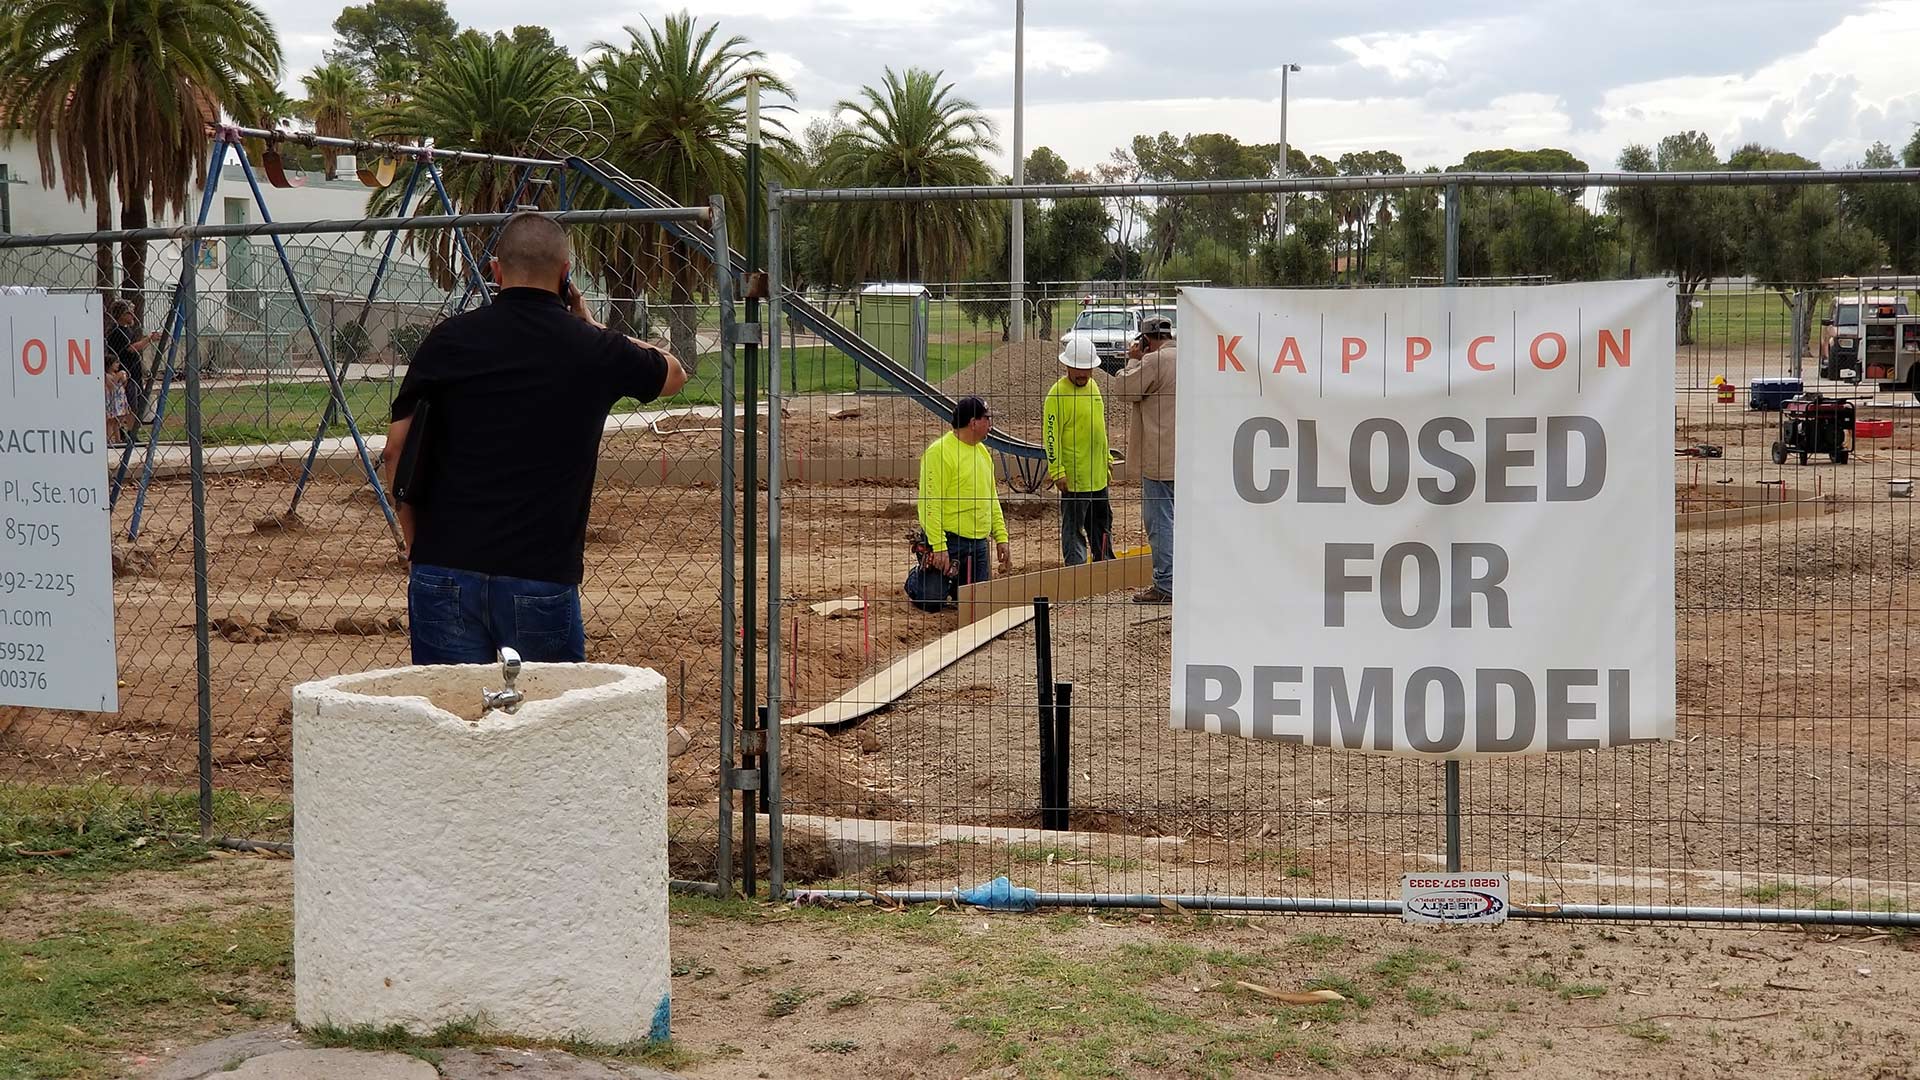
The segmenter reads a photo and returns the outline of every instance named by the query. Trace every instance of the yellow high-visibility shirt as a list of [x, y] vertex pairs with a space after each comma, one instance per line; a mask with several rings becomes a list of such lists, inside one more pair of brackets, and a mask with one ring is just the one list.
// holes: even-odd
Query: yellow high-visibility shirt
[[1066, 490], [1073, 492], [1092, 492], [1105, 489], [1109, 484], [1110, 460], [1103, 397], [1092, 379], [1078, 388], [1064, 375], [1047, 392], [1044, 411], [1045, 446], [1050, 478], [1066, 477]]
[[948, 532], [970, 539], [992, 538], [996, 543], [1006, 543], [1008, 536], [997, 491], [996, 475], [991, 453], [983, 444], [969, 446], [950, 431], [930, 445], [921, 458], [918, 512], [919, 520], [934, 551], [946, 551]]

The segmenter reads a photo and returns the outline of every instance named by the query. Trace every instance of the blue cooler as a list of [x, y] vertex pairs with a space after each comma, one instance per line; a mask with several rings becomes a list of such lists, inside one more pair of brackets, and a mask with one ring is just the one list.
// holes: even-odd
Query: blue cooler
[[1787, 401], [1802, 394], [1804, 390], [1803, 380], [1799, 378], [1784, 377], [1780, 378], [1757, 378], [1750, 381], [1749, 409], [1777, 411], [1783, 409]]

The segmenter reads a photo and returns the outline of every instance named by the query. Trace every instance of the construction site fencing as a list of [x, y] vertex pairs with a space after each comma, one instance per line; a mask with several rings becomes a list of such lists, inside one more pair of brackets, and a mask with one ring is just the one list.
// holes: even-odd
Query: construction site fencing
[[[1674, 294], [1675, 593], [1678, 736], [1671, 742], [1462, 764], [1344, 752], [1174, 730], [1169, 725], [1170, 609], [1131, 602], [1146, 573], [1140, 478], [1121, 465], [1111, 488], [1115, 565], [1098, 596], [1051, 598], [1044, 644], [1026, 593], [989, 629], [963, 633], [972, 612], [923, 612], [904, 596], [920, 452], [950, 429], [941, 408], [965, 393], [985, 398], [994, 423], [1014, 575], [1062, 566], [1058, 494], [1036, 487], [1017, 461], [1040, 444], [1044, 396], [1062, 373], [1059, 334], [994, 345], [951, 323], [941, 334], [981, 349], [962, 369], [938, 372], [939, 399], [856, 399], [793, 392], [785, 373], [810, 355], [789, 340], [775, 357], [768, 549], [766, 668], [776, 891], [827, 899], [947, 897], [1003, 875], [1051, 903], [1376, 913], [1396, 911], [1400, 875], [1451, 867], [1512, 873], [1515, 913], [1530, 916], [1907, 924], [1920, 920], [1912, 748], [1920, 731], [1920, 670], [1914, 669], [1914, 505], [1916, 384], [1893, 389], [1821, 379], [1819, 363], [1850, 298], [1895, 295], [1919, 309], [1920, 217], [1920, 169], [1837, 172], [1457, 174], [1191, 183], [772, 191], [767, 208], [773, 308], [821, 302], [790, 287], [796, 236], [879, 203], [875, 220], [923, 222], [928, 235], [952, 235], [966, 215], [1002, 215], [1013, 200], [1100, 200], [1114, 238], [1123, 215], [1136, 223], [1134, 252], [1164, 278], [1260, 287], [1361, 288], [1664, 279]], [[1781, 414], [1748, 392], [1754, 379], [1798, 376], [1807, 389], [1850, 397], [1885, 436], [1862, 438], [1845, 464], [1771, 460]], [[1072, 684], [1064, 733], [1039, 720], [1055, 682]], [[1107, 397], [1109, 441], [1129, 457], [1127, 407]], [[947, 282], [951, 265], [914, 265], [903, 280]], [[990, 281], [939, 286], [1000, 295]], [[1065, 763], [1043, 780], [1043, 764], [1063, 745]]]
[[[57, 237], [0, 237], [0, 286], [142, 299], [137, 331], [162, 335], [144, 350], [146, 421], [108, 455], [120, 709], [112, 714], [0, 707], [0, 817], [29, 807], [118, 805], [147, 828], [272, 844], [290, 839], [291, 687], [314, 678], [408, 664], [406, 569], [390, 498], [374, 472], [395, 398], [419, 342], [445, 317], [489, 301], [480, 268], [505, 214], [194, 227]], [[654, 667], [667, 679], [671, 868], [677, 877], [713, 883], [729, 858], [720, 782], [739, 647], [732, 616], [736, 496], [731, 267], [702, 259], [677, 288], [648, 258], [665, 223], [708, 223], [724, 239], [724, 208], [706, 207], [559, 214], [574, 243], [574, 280], [599, 320], [673, 349], [690, 371], [688, 388], [672, 401], [617, 403], [605, 429], [588, 537], [582, 605], [592, 659]], [[133, 245], [147, 247], [145, 287], [97, 289], [95, 255]], [[614, 300], [605, 266], [638, 267]]]

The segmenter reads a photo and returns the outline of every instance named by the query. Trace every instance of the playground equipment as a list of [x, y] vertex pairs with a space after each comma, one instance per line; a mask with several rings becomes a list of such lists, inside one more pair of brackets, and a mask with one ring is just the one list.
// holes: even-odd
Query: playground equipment
[[[574, 97], [550, 101], [537, 116], [529, 144], [552, 157], [526, 157], [330, 137], [227, 125], [214, 132], [211, 164], [194, 224], [206, 225], [217, 180], [230, 152], [240, 166], [263, 222], [273, 220], [243, 141], [265, 140], [261, 163], [272, 187], [298, 187], [299, 180], [288, 176], [278, 148], [284, 141], [370, 153], [373, 166], [357, 168], [358, 178], [371, 189], [385, 187], [396, 179], [399, 162], [410, 162], [397, 216], [407, 216], [423, 176], [432, 184], [419, 209], [435, 199], [448, 215], [460, 213], [444, 184], [440, 162], [515, 166], [515, 186], [501, 210], [570, 209], [586, 183], [595, 183], [634, 209], [673, 209], [678, 205], [655, 186], [630, 176], [606, 160], [612, 119], [601, 104]], [[327, 379], [329, 402], [307, 450], [287, 512], [296, 513], [327, 432], [342, 419], [398, 550], [404, 550], [398, 520], [342, 388], [353, 357], [334, 357], [332, 344], [319, 327], [283, 240], [272, 239], [282, 272]], [[789, 318], [944, 421], [951, 417], [956, 400], [847, 328], [802, 296], [788, 295], [781, 302]], [[180, 314], [182, 288], [177, 284], [162, 323], [166, 352], [150, 377], [159, 379], [152, 422], [147, 431], [127, 539], [137, 539], [152, 479], [159, 432], [165, 418], [185, 323]], [[1024, 490], [1036, 491], [1045, 476], [1045, 449], [995, 428], [985, 444], [1004, 459], [1002, 473]], [[463, 229], [453, 233], [462, 290], [445, 306], [449, 315], [490, 300], [483, 270], [499, 233], [496, 228], [476, 255]], [[714, 262], [718, 254], [711, 230], [688, 220], [659, 223], [676, 239]], [[355, 323], [364, 326], [392, 264], [399, 230], [390, 230]], [[110, 504], [117, 505], [135, 451], [131, 442], [123, 450], [110, 491]], [[204, 240], [194, 239], [183, 256], [180, 286], [197, 265]], [[754, 271], [738, 252], [728, 252], [736, 275]]]
[[[797, 293], [781, 297], [781, 305], [788, 317], [946, 422], [951, 419], [956, 400], [845, 327]], [[631, 206], [641, 209], [660, 209], [676, 205], [655, 186], [629, 176], [610, 164], [570, 157], [567, 165], [598, 183]], [[993, 428], [984, 443], [1007, 459], [1025, 491], [1036, 491], [1046, 472], [1044, 448]], [[676, 237], [711, 260], [716, 254], [711, 232], [691, 222], [674, 222], [663, 225]], [[737, 251], [729, 255], [733, 266], [746, 267], [746, 260]]]

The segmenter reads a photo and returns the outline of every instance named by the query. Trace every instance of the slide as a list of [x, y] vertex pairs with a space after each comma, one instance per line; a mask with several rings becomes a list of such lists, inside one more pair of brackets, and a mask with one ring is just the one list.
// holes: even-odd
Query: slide
[[[790, 318], [945, 421], [951, 418], [955, 400], [840, 324], [804, 298], [790, 294], [783, 299], [782, 307]], [[678, 205], [649, 183], [634, 179], [612, 165], [570, 156], [567, 165], [594, 180], [636, 209], [660, 209]], [[1028, 490], [1036, 490], [1045, 473], [1045, 448], [993, 429], [985, 442], [989, 449], [1007, 456]], [[712, 259], [715, 255], [714, 240], [709, 230], [690, 222], [667, 222], [662, 226]], [[747, 270], [744, 258], [736, 250], [729, 255], [736, 272]]]

